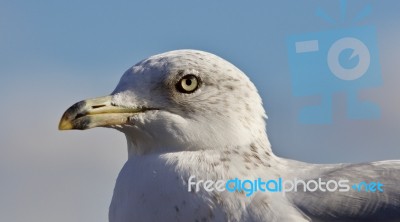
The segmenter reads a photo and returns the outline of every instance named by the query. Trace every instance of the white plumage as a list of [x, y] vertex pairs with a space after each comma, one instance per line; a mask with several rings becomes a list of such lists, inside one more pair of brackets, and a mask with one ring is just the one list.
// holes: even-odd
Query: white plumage
[[[265, 128], [265, 114], [260, 97], [255, 87], [245, 74], [229, 62], [209, 53], [193, 50], [177, 50], [153, 56], [140, 62], [126, 71], [117, 87], [110, 96], [92, 101], [87, 100], [74, 105], [65, 113], [60, 124], [60, 129], [85, 129], [98, 126], [110, 127], [120, 130], [127, 137], [129, 158], [118, 176], [108, 218], [112, 222], [145, 221], [325, 221], [400, 220], [400, 189], [398, 188], [400, 171], [400, 161], [359, 164], [317, 165], [304, 163], [277, 157], [272, 152]], [[364, 180], [373, 179], [382, 181], [386, 185], [384, 193], [358, 193], [351, 190], [347, 193], [301, 192], [288, 194], [265, 192], [257, 192], [248, 197], [242, 192], [207, 192], [203, 190], [196, 192], [188, 192], [187, 181], [192, 174], [198, 179], [225, 180], [236, 178], [250, 179], [265, 178], [295, 178], [310, 179], [322, 177], [329, 178], [346, 178], [350, 180]]]

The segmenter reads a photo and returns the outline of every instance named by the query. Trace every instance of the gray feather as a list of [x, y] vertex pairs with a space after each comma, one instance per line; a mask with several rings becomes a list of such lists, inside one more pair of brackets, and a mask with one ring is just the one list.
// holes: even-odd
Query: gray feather
[[[287, 194], [289, 198], [295, 206], [312, 219], [312, 221], [400, 221], [400, 161], [382, 161], [380, 162], [354, 164], [338, 165], [329, 169], [318, 170], [318, 165], [313, 166], [314, 170], [320, 173], [313, 173], [315, 178], [324, 178], [336, 180], [345, 179], [349, 180], [350, 184], [364, 181], [368, 182], [379, 181], [383, 184], [383, 192], [368, 192], [364, 191], [358, 192], [352, 189], [348, 192], [323, 192], [318, 190], [314, 192], [292, 192]], [[298, 191], [304, 191], [299, 186]]]

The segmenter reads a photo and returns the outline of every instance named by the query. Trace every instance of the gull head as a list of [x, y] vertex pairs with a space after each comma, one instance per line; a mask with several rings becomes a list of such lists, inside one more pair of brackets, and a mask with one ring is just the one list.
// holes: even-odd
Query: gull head
[[82, 130], [97, 127], [105, 127], [117, 129], [125, 134], [128, 142], [129, 155], [139, 155], [148, 153], [216, 149], [222, 149], [234, 146], [246, 145], [259, 140], [267, 140], [265, 128], [265, 114], [260, 97], [255, 86], [243, 72], [233, 65], [220, 57], [206, 52], [194, 50], [176, 50], [152, 56], [138, 63], [126, 71], [114, 91], [108, 96], [80, 101], [69, 108], [62, 117], [59, 126], [60, 130], [78, 129]]

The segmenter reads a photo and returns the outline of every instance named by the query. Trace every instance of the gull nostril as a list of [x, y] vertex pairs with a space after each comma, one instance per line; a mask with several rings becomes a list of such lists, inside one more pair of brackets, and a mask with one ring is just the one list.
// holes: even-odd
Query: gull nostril
[[93, 108], [91, 109], [96, 109], [99, 108], [107, 106], [105, 105], [95, 105], [91, 107]]

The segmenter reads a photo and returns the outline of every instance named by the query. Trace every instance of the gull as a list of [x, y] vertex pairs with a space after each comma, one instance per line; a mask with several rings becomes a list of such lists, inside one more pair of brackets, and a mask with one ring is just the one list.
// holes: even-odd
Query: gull
[[[138, 63], [126, 71], [114, 91], [108, 96], [84, 100], [73, 105], [65, 111], [59, 124], [59, 130], [82, 130], [98, 127], [113, 128], [125, 134], [127, 142], [128, 158], [117, 179], [109, 211], [109, 222], [151, 221], [400, 221], [400, 160], [352, 164], [311, 164], [279, 157], [272, 152], [266, 131], [266, 114], [260, 97], [255, 86], [243, 72], [232, 64], [213, 54], [196, 50], [176, 50], [152, 56]], [[207, 180], [214, 181], [222, 180], [227, 181], [234, 178], [255, 180], [259, 178], [272, 179], [282, 178], [286, 180], [298, 178], [309, 181], [318, 179], [333, 180], [345, 179], [351, 184], [365, 181], [383, 184], [383, 190], [362, 191], [350, 188], [345, 192], [329, 192], [321, 190], [309, 191], [302, 189], [303, 184], [296, 184], [299, 192], [254, 192], [251, 196], [239, 189], [233, 192], [212, 190], [195, 186], [188, 181], [194, 178], [198, 182]]]

